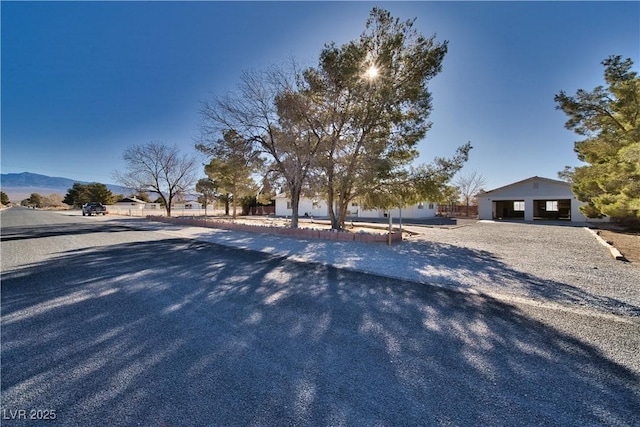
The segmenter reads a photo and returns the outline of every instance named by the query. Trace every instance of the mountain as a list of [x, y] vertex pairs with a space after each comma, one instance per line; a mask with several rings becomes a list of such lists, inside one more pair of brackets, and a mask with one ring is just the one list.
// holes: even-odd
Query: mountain
[[[64, 196], [74, 183], [88, 184], [88, 182], [80, 181], [62, 177], [54, 177], [26, 172], [18, 173], [0, 174], [0, 184], [1, 190], [7, 194], [12, 202], [17, 203], [24, 199], [28, 198], [33, 193], [37, 193], [41, 195], [46, 196], [53, 194], [59, 194]], [[128, 189], [120, 186], [109, 184], [105, 184], [109, 190], [116, 194], [122, 194], [126, 195], [132, 192]]]

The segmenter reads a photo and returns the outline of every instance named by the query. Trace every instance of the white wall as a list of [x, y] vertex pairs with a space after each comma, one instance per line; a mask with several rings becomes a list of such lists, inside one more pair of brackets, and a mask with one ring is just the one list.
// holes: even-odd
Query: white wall
[[[323, 200], [317, 200], [317, 205], [313, 207], [313, 200], [308, 198], [301, 198], [299, 208], [299, 216], [304, 217], [306, 212], [309, 216], [320, 217], [325, 217], [329, 215], [327, 202]], [[415, 205], [402, 208], [402, 217], [414, 219], [427, 218], [435, 217], [437, 213], [437, 204], [433, 203], [431, 209], [429, 202], [424, 202], [422, 209]], [[387, 211], [380, 209], [363, 210], [361, 206], [350, 203], [348, 216], [360, 218], [384, 218]], [[279, 196], [276, 200], [276, 216], [292, 216], [292, 209], [287, 209], [287, 203], [291, 200]], [[398, 218], [400, 214], [399, 209], [391, 209], [392, 218]]]
[[[165, 216], [167, 211], [158, 204], [150, 204], [142, 205], [140, 208], [136, 206], [124, 206], [115, 204], [113, 205], [107, 205], [107, 211], [111, 214], [129, 216], [144, 217], [148, 215], [155, 216]], [[182, 207], [176, 209], [175, 205], [172, 209], [172, 216], [179, 216], [183, 215], [194, 216], [205, 216], [205, 211], [204, 207], [193, 209], [185, 209]], [[210, 205], [207, 206], [206, 214], [211, 216], [218, 215], [224, 215], [224, 208], [219, 205], [218, 206]]]
[[[328, 207], [325, 201], [320, 199], [315, 200], [316, 204], [311, 198], [300, 198], [299, 209], [299, 217], [309, 216], [320, 217], [324, 217], [328, 216]], [[275, 212], [276, 216], [291, 216], [293, 212], [292, 208], [288, 208], [288, 204], [290, 203], [290, 199], [283, 197], [279, 197], [275, 198], [276, 204]]]
[[567, 199], [571, 200], [571, 222], [601, 222], [604, 220], [598, 220], [588, 219], [579, 211], [579, 207], [586, 204], [577, 200], [571, 189], [570, 184], [558, 181], [535, 178], [527, 180], [500, 188], [478, 196], [479, 214], [479, 219], [493, 219], [497, 217], [495, 210], [494, 202], [498, 201], [515, 200], [523, 200], [525, 204], [524, 220], [528, 221], [532, 221], [534, 217], [534, 200], [563, 200]]

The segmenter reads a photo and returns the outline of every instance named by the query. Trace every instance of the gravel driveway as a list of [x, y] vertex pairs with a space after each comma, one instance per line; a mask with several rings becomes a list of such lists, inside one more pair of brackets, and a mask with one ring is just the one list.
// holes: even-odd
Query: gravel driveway
[[594, 307], [619, 314], [640, 316], [640, 265], [614, 260], [608, 251], [583, 227], [537, 224], [490, 222], [477, 222], [456, 228], [421, 228], [410, 244], [396, 247], [395, 251], [414, 257], [418, 254], [423, 254], [424, 264], [413, 269], [423, 280], [475, 289], [491, 293], [502, 293]]
[[534, 302], [557, 303], [574, 308], [583, 308], [630, 316], [640, 316], [640, 269], [638, 265], [614, 260], [606, 249], [583, 227], [540, 224], [475, 222], [455, 228], [407, 227], [418, 234], [400, 244], [390, 247], [380, 244], [302, 240], [278, 236], [152, 223], [146, 225], [165, 233], [278, 255], [298, 261], [318, 263], [380, 275], [427, 283], [468, 292], [480, 292], [505, 300], [521, 298]]

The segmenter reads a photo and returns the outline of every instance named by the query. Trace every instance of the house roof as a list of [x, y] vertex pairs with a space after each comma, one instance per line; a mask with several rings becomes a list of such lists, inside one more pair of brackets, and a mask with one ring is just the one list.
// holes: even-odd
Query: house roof
[[139, 203], [143, 204], [146, 203], [145, 201], [138, 199], [134, 197], [127, 197], [117, 201], [116, 203]]
[[489, 194], [500, 191], [510, 188], [520, 186], [528, 182], [538, 181], [539, 182], [548, 182], [548, 183], [565, 185], [569, 188], [572, 185], [565, 181], [558, 180], [541, 177], [537, 176], [534, 176], [529, 178], [519, 181], [500, 187], [480, 193], [482, 195]]

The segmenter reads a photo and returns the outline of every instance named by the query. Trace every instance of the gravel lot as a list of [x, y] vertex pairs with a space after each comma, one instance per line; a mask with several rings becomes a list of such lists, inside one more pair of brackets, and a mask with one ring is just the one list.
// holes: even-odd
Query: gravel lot
[[426, 258], [438, 259], [441, 251], [447, 255], [446, 267], [434, 272], [429, 264], [422, 270], [427, 278], [440, 282], [456, 282], [464, 287], [472, 287], [484, 291], [505, 293], [593, 307], [619, 314], [640, 315], [640, 268], [634, 264], [614, 260], [607, 249], [597, 242], [593, 236], [583, 227], [492, 222], [478, 222], [456, 228], [423, 228], [419, 230], [421, 234], [413, 238], [413, 244], [397, 250], [409, 252], [422, 251]]
[[317, 263], [442, 286], [470, 292], [480, 292], [506, 300], [522, 298], [535, 302], [563, 304], [573, 308], [596, 309], [603, 312], [631, 316], [640, 316], [640, 269], [637, 265], [614, 260], [609, 253], [585, 228], [542, 224], [474, 222], [455, 228], [419, 227], [406, 227], [419, 234], [401, 244], [392, 246], [346, 242], [310, 241], [252, 233], [242, 233], [219, 230], [148, 223], [148, 227], [153, 227], [165, 233], [269, 253], [300, 261]]

